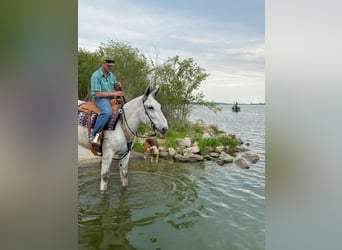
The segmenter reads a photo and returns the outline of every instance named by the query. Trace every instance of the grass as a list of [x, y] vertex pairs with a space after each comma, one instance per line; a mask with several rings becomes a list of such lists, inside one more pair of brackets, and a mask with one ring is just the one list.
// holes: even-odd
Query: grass
[[135, 152], [139, 152], [143, 153], [144, 151], [144, 149], [141, 143], [140, 144], [137, 140], [134, 142], [133, 149]]
[[[202, 138], [205, 131], [203, 126], [191, 124], [192, 123], [186, 123], [182, 124], [179, 124], [170, 128], [163, 138], [167, 141], [164, 147], [169, 148], [169, 147], [176, 148], [177, 146], [176, 140], [181, 138], [190, 137], [192, 141], [197, 141], [199, 145], [200, 151], [202, 153], [209, 147], [216, 147], [220, 145], [227, 146], [234, 148], [236, 147], [238, 143], [236, 139], [233, 137], [224, 136], [208, 138]], [[138, 152], [143, 152], [144, 150], [142, 145], [137, 141], [136, 141], [133, 147], [134, 150]], [[147, 133], [152, 133], [146, 126], [141, 126], [137, 134], [141, 135]], [[225, 132], [220, 130], [216, 125], [210, 125], [209, 128], [216, 134], [221, 134]]]
[[219, 145], [228, 146], [232, 148], [235, 148], [237, 145], [237, 140], [231, 137], [221, 136], [223, 137], [211, 138], [200, 138], [197, 140], [199, 145], [200, 151], [202, 154], [207, 148], [208, 147], [214, 147], [212, 148], [219, 146]]

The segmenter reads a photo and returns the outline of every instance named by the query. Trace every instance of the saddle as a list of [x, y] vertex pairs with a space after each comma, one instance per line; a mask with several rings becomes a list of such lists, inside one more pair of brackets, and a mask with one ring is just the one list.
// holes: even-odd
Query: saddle
[[[90, 101], [92, 102], [86, 102], [81, 104], [78, 109], [80, 111], [88, 113], [96, 113], [98, 116], [101, 112], [96, 103], [95, 100]], [[124, 102], [120, 99], [111, 99], [110, 102], [112, 109], [112, 117], [117, 109], [118, 105], [123, 103]]]
[[[91, 125], [92, 125], [91, 121], [91, 117], [93, 113], [94, 114], [100, 115], [101, 112], [96, 103], [94, 99], [90, 102], [86, 102], [79, 105], [78, 110], [79, 111], [87, 113], [88, 118], [87, 116], [88, 122], [87, 121], [88, 134], [89, 146], [92, 153], [96, 156], [101, 156], [102, 154], [102, 149], [103, 131], [100, 132], [100, 139], [99, 137], [100, 145], [95, 145], [91, 143], [90, 144]], [[111, 117], [113, 117], [117, 110], [120, 105], [120, 108], [123, 103], [123, 100], [119, 99], [111, 99], [110, 102], [112, 109], [112, 113]]]

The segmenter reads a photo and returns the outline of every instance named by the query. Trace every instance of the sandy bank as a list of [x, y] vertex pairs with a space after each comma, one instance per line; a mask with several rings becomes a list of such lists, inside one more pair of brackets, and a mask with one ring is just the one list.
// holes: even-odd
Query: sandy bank
[[[96, 166], [100, 167], [101, 157], [97, 156], [94, 156], [93, 154], [90, 150], [78, 145], [78, 167], [92, 167]], [[130, 158], [130, 160], [139, 160], [143, 159], [143, 154], [141, 153], [132, 151]]]

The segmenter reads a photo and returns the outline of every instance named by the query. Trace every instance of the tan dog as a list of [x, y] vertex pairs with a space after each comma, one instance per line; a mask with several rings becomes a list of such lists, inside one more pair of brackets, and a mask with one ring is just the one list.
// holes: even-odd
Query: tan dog
[[147, 138], [143, 144], [144, 150], [144, 159], [146, 159], [148, 154], [149, 155], [150, 155], [151, 162], [153, 162], [153, 158], [154, 156], [156, 157], [156, 161], [154, 162], [158, 163], [159, 155], [159, 146], [157, 140], [151, 139], [153, 138]]

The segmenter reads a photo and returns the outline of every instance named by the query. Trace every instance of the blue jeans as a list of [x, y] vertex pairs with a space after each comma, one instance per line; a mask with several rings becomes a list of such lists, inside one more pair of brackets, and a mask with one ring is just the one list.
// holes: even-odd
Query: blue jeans
[[112, 113], [112, 107], [111, 109], [110, 99], [113, 99], [111, 98], [96, 98], [95, 100], [97, 105], [101, 112], [99, 116], [98, 116], [91, 135], [94, 136], [104, 128], [104, 127], [108, 121]]

